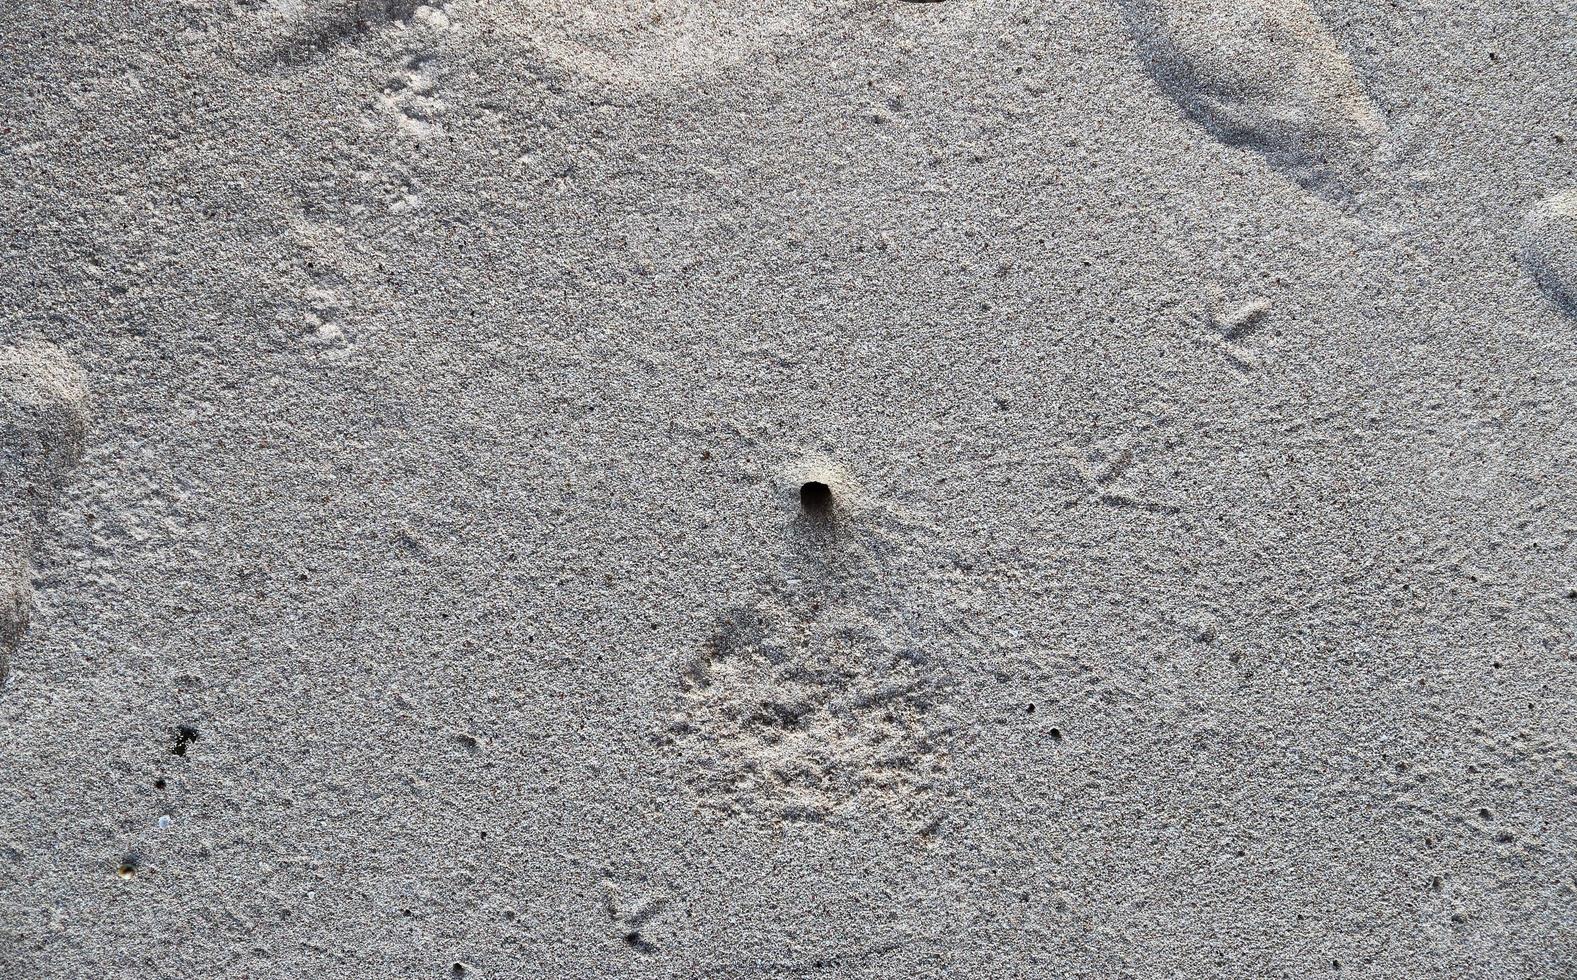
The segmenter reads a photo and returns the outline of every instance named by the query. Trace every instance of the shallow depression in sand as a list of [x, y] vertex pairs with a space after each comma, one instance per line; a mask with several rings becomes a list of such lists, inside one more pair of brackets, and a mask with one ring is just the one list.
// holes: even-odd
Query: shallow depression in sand
[[1545, 293], [1568, 312], [1577, 313], [1577, 188], [1553, 195], [1535, 206], [1526, 221], [1523, 251], [1523, 261], [1530, 275]]
[[1353, 67], [1320, 17], [1304, 0], [1122, 0], [1144, 64], [1159, 84], [1185, 111], [1221, 141], [1254, 149], [1308, 188], [1330, 196], [1345, 196], [1360, 185], [1385, 132], [1385, 123]]
[[45, 510], [54, 500], [62, 481], [81, 456], [86, 420], [86, 394], [80, 370], [53, 347], [39, 342], [0, 347], [0, 683], [6, 678], [11, 655], [15, 652], [28, 625], [30, 604], [31, 550]]

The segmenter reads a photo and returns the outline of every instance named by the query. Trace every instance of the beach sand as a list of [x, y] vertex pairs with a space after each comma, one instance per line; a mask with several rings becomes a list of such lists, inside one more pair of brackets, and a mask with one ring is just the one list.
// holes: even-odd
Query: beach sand
[[180, 0], [146, 3], [10, 4], [0, 34], [0, 208], [7, 230], [0, 295], [0, 935], [0, 978], [535, 977], [1405, 978], [1562, 980], [1577, 971], [1577, 18], [1569, 3], [1315, 0], [812, 0], [545, 0]]

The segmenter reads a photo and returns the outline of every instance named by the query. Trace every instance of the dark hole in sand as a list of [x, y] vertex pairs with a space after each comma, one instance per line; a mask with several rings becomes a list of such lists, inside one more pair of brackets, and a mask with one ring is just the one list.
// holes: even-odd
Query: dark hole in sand
[[805, 512], [814, 516], [825, 516], [831, 511], [833, 501], [832, 492], [828, 484], [818, 481], [807, 481], [801, 485], [800, 492], [801, 505]]
[[625, 944], [642, 953], [650, 953], [655, 950], [655, 946], [644, 938], [638, 930], [624, 932], [622, 938]]
[[200, 739], [200, 734], [191, 727], [182, 725], [177, 727], [175, 744], [171, 753], [178, 756], [185, 756], [190, 745]]

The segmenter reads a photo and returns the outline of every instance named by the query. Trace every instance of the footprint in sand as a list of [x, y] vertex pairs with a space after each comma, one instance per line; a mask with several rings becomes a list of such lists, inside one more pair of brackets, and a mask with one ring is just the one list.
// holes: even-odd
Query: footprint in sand
[[45, 510], [53, 503], [67, 474], [81, 457], [86, 423], [86, 391], [82, 372], [53, 347], [39, 342], [0, 347], [0, 683], [7, 675], [10, 657], [16, 651], [29, 619], [31, 592], [30, 556]]
[[1536, 205], [1525, 222], [1522, 257], [1525, 268], [1541, 289], [1566, 312], [1577, 314], [1577, 188], [1553, 195]]
[[616, 87], [639, 89], [668, 85], [719, 66], [741, 62], [768, 43], [805, 31], [817, 18], [814, 9], [759, 0], [735, 0], [729, 3], [700, 3], [689, 0], [544, 0], [528, 5], [499, 5], [483, 1], [483, 6], [499, 6], [496, 16], [514, 32], [531, 39], [551, 60], [576, 73]]
[[1160, 86], [1218, 140], [1257, 151], [1306, 187], [1331, 199], [1349, 196], [1361, 184], [1386, 134], [1385, 121], [1328, 29], [1305, 0], [1120, 0], [1134, 33], [1141, 58]]
[[286, 64], [300, 64], [327, 53], [342, 45], [391, 26], [406, 24], [413, 20], [421, 6], [418, 0], [320, 0], [313, 2], [298, 0], [266, 0], [255, 17], [270, 41], [265, 47], [270, 61]]

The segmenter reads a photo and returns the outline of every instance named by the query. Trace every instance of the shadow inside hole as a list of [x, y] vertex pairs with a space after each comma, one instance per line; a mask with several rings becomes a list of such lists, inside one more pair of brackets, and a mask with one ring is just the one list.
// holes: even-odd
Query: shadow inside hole
[[819, 481], [807, 481], [801, 485], [799, 493], [802, 510], [809, 516], [820, 519], [825, 519], [830, 516], [833, 508], [833, 495], [831, 489], [826, 483]]

